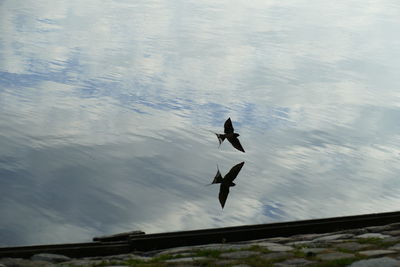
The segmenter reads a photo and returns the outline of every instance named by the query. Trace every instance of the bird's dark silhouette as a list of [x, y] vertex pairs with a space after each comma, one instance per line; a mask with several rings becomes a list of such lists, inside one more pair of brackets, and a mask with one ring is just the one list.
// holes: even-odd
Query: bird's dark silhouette
[[220, 146], [224, 140], [227, 139], [232, 145], [234, 147], [240, 151], [245, 152], [238, 138], [240, 136], [239, 134], [234, 132], [234, 129], [230, 118], [229, 118], [225, 121], [224, 126], [224, 134], [216, 134], [218, 138]]
[[245, 162], [242, 162], [232, 167], [230, 171], [223, 177], [222, 176], [219, 170], [220, 169], [217, 169], [217, 173], [214, 178], [212, 184], [215, 184], [220, 183], [219, 199], [222, 209], [224, 208], [229, 192], [229, 188], [236, 185], [237, 184], [233, 183], [234, 180], [237, 176], [241, 170]]

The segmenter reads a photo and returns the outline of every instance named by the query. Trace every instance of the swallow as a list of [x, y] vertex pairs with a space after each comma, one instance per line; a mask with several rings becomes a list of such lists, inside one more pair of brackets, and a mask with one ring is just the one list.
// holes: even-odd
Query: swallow
[[245, 151], [240, 143], [239, 139], [238, 138], [239, 134], [234, 132], [234, 127], [233, 129], [232, 123], [230, 118], [229, 118], [225, 121], [224, 126], [224, 134], [220, 134], [214, 133], [216, 134], [219, 141], [220, 146], [225, 139], [225, 138], [231, 143], [233, 147], [243, 152], [245, 152]]
[[229, 188], [236, 185], [237, 184], [233, 183], [234, 180], [237, 176], [241, 170], [245, 162], [242, 162], [232, 167], [230, 171], [223, 177], [222, 176], [219, 170], [220, 169], [217, 169], [217, 173], [213, 180], [212, 184], [215, 184], [220, 183], [219, 199], [222, 209], [223, 209], [227, 199], [229, 192]]

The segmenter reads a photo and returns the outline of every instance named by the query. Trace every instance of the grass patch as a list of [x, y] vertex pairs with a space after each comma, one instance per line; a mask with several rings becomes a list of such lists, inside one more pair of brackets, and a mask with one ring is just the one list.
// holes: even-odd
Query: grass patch
[[270, 253], [271, 251], [264, 247], [257, 245], [252, 245], [251, 247], [247, 248], [240, 249], [243, 251], [252, 251], [264, 253]]
[[218, 250], [204, 249], [206, 250], [201, 250], [195, 251], [194, 257], [205, 257], [218, 258], [221, 253], [230, 252], [235, 251], [233, 250], [226, 250], [222, 251]]
[[268, 260], [261, 258], [257, 256], [253, 256], [242, 260], [242, 262], [243, 262], [253, 267], [272, 267], [274, 262], [277, 262], [274, 260]]

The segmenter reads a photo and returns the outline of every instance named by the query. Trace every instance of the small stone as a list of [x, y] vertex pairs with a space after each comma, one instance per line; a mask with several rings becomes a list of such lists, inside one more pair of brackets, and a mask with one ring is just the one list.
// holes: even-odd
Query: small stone
[[400, 243], [398, 244], [397, 244], [393, 246], [388, 248], [390, 250], [400, 250]]
[[308, 245], [312, 243], [312, 241], [308, 241], [309, 240], [305, 241], [297, 241], [286, 243], [286, 245], [295, 246], [299, 246]]
[[296, 258], [294, 259], [289, 259], [283, 262], [275, 264], [274, 266], [281, 267], [298, 266], [305, 266], [313, 263], [315, 262], [304, 259], [300, 258]]
[[283, 246], [271, 246], [266, 248], [269, 250], [275, 252], [285, 252], [294, 250], [294, 248], [290, 246], [285, 246], [281, 245]]
[[335, 260], [351, 258], [356, 257], [352, 254], [348, 253], [337, 252], [333, 252], [333, 253], [320, 254], [316, 257], [322, 260], [326, 260], [328, 261], [331, 260]]
[[206, 257], [189, 257], [185, 258], [180, 258], [165, 260], [165, 262], [169, 263], [173, 263], [190, 262], [199, 261], [207, 259]]
[[396, 251], [392, 250], [366, 250], [364, 251], [360, 251], [359, 254], [366, 256], [382, 256], [384, 255], [396, 253]]
[[304, 241], [313, 240], [320, 237], [326, 236], [326, 234], [306, 234], [302, 235], [298, 235], [293, 238], [297, 241]]
[[266, 260], [273, 260], [277, 259], [290, 257], [294, 255], [293, 254], [288, 252], [274, 252], [270, 253], [264, 254], [260, 257]]
[[220, 257], [223, 258], [238, 259], [245, 258], [256, 255], [260, 255], [261, 254], [260, 252], [252, 251], [238, 251], [234, 252], [229, 252], [220, 254]]
[[383, 267], [398, 267], [400, 266], [400, 262], [394, 259], [387, 257], [383, 257], [381, 258], [369, 259], [357, 261], [350, 265], [350, 267], [378, 267], [376, 266]]
[[258, 245], [262, 247], [266, 247], [269, 250], [275, 252], [283, 252], [292, 251], [294, 248], [290, 246], [278, 244], [278, 243], [263, 242], [258, 244]]
[[58, 263], [68, 261], [72, 259], [68, 257], [63, 255], [46, 253], [39, 253], [41, 254], [36, 254], [31, 257], [31, 260], [36, 261], [45, 261], [49, 262]]
[[400, 230], [394, 230], [390, 231], [385, 231], [381, 233], [384, 234], [394, 236], [399, 236], [400, 234]]
[[349, 234], [336, 234], [334, 235], [330, 235], [317, 238], [312, 241], [315, 242], [328, 242], [333, 240], [342, 239], [348, 239], [353, 237], [355, 235]]
[[383, 239], [391, 237], [389, 235], [385, 235], [378, 233], [367, 233], [365, 234], [364, 234], [356, 236], [356, 238], [378, 238]]
[[369, 244], [362, 244], [355, 242], [344, 242], [346, 243], [341, 243], [333, 245], [337, 248], [345, 249], [347, 250], [354, 251], [358, 251], [366, 248], [372, 246]]
[[[119, 255], [114, 255], [102, 257], [88, 258], [89, 259], [105, 260], [103, 259], [111, 260], [131, 260], [131, 259], [143, 261], [148, 261], [152, 259], [151, 257], [147, 257], [134, 254], [117, 254]], [[181, 255], [184, 253], [180, 254]]]

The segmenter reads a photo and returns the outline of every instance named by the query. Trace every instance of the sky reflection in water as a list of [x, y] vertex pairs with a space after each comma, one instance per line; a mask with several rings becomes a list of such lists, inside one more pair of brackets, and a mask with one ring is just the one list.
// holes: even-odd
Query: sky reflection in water
[[[395, 33], [400, 32], [400, 4], [394, 0], [364, 2], [360, 0], [327, 2], [315, 1], [217, 1], [97, 1], [20, 1], [2, 0], [0, 7], [0, 245], [13, 245], [86, 241], [97, 235], [140, 229], [148, 233], [154, 232], [271, 222], [397, 210], [400, 205], [399, 155], [400, 149], [400, 76], [400, 38]], [[218, 198], [219, 186], [207, 186], [218, 169], [225, 175], [236, 163], [246, 161], [222, 210]], [[221, 132], [228, 116], [232, 119], [246, 153], [239, 152], [225, 142], [218, 149], [218, 141], [213, 132]]]

